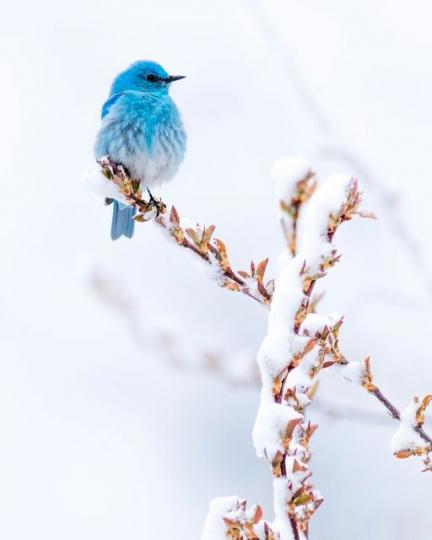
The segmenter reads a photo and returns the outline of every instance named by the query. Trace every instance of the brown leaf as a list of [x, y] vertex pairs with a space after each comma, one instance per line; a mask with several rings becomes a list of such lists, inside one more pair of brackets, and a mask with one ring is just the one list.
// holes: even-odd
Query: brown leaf
[[229, 266], [229, 261], [227, 252], [225, 244], [219, 239], [214, 239], [214, 243], [218, 252], [219, 257], [220, 265], [223, 268]]
[[175, 207], [173, 206], [172, 206], [170, 214], [170, 222], [174, 224], [179, 225], [180, 221], [178, 213]]
[[411, 456], [412, 454], [413, 453], [409, 450], [402, 450], [395, 452], [395, 454], [394, 454], [397, 458], [404, 459], [405, 459]]
[[185, 231], [188, 235], [193, 241], [195, 245], [199, 245], [199, 241], [197, 233], [194, 229], [190, 228], [187, 228]]
[[224, 281], [223, 287], [229, 290], [234, 291], [240, 291], [240, 287], [236, 282], [232, 281], [226, 281], [225, 283]]
[[268, 257], [258, 264], [255, 273], [255, 277], [257, 281], [262, 281], [269, 261]]
[[373, 383], [373, 376], [371, 371], [370, 362], [370, 357], [366, 357], [364, 361], [364, 374], [362, 382], [362, 386], [369, 392], [374, 392], [378, 389], [377, 388]]
[[429, 405], [432, 400], [432, 395], [428, 395], [423, 398], [419, 407], [416, 412], [416, 420], [418, 425], [421, 426], [424, 424], [425, 418], [425, 413], [426, 409]]
[[257, 280], [257, 288], [260, 294], [265, 298], [269, 297], [268, 296], [268, 294], [267, 290], [261, 280]]
[[290, 438], [291, 439], [293, 432], [296, 426], [300, 423], [301, 419], [299, 418], [297, 418], [289, 421], [285, 431], [285, 435], [288, 445], [289, 443]]
[[204, 229], [202, 240], [204, 242], [207, 244], [211, 241], [211, 239], [216, 227], [213, 225], [211, 225]]
[[274, 477], [278, 477], [282, 476], [281, 465], [283, 461], [285, 456], [280, 452], [278, 451], [272, 461], [272, 467], [273, 475]]
[[299, 472], [303, 472], [307, 470], [307, 467], [301, 464], [295, 459], [294, 458], [292, 472], [295, 473]]
[[276, 398], [280, 396], [282, 389], [283, 383], [285, 380], [288, 369], [289, 368], [284, 368], [279, 374], [274, 377], [272, 384], [272, 392], [274, 397]]
[[252, 519], [252, 523], [255, 524], [259, 522], [262, 519], [263, 513], [262, 509], [260, 505], [256, 505], [256, 507], [254, 515]]

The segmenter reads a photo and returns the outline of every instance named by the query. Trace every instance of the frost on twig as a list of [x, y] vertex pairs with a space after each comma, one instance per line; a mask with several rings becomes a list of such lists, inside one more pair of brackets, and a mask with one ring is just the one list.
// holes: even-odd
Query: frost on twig
[[283, 158], [275, 162], [272, 169], [272, 175], [275, 181], [276, 193], [278, 197], [280, 210], [280, 219], [282, 228], [288, 248], [292, 256], [296, 256], [297, 244], [298, 222], [301, 208], [310, 198], [313, 194], [317, 186], [316, 175], [304, 159]]
[[344, 367], [343, 374], [346, 379], [361, 386], [374, 396], [382, 403], [389, 413], [391, 417], [399, 422], [399, 426], [396, 433], [392, 438], [390, 446], [394, 455], [399, 458], [407, 458], [411, 456], [423, 456], [423, 461], [425, 465], [424, 471], [432, 471], [430, 454], [432, 451], [432, 438], [424, 431], [423, 426], [425, 419], [425, 412], [427, 408], [432, 400], [432, 396], [428, 395], [420, 401], [416, 396], [402, 413], [401, 413], [382, 392], [374, 382], [369, 357], [362, 362], [350, 362]]
[[229, 290], [241, 292], [263, 304], [269, 304], [272, 297], [274, 284], [272, 280], [266, 282], [264, 278], [269, 259], [265, 259], [257, 264], [251, 262], [249, 269], [236, 271], [232, 269], [225, 244], [219, 239], [212, 237], [216, 227], [212, 225], [205, 227], [185, 219], [181, 219], [178, 212], [173, 205], [169, 211], [163, 202], [152, 200], [148, 202], [144, 200], [138, 184], [130, 179], [122, 166], [114, 163], [107, 156], [99, 160], [101, 171], [105, 178], [117, 188], [119, 199], [136, 208], [138, 212], [134, 219], [139, 222], [153, 221], [168, 233], [168, 237], [181, 246], [192, 252], [212, 267], [214, 277], [218, 285]]
[[426, 456], [424, 462], [426, 466], [426, 470], [431, 470], [431, 459], [429, 454], [432, 451], [431, 440], [425, 439], [422, 427], [425, 420], [425, 410], [432, 400], [432, 396], [428, 395], [420, 401], [416, 396], [404, 411], [400, 415], [400, 422], [398, 430], [392, 438], [391, 443], [391, 448], [396, 457], [401, 458], [406, 458], [413, 455], [422, 456]]
[[[224, 515], [226, 526], [226, 538], [253, 539], [306, 540], [308, 536], [309, 520], [322, 501], [322, 497], [311, 482], [309, 442], [317, 426], [305, 420], [304, 411], [312, 400], [318, 374], [322, 369], [345, 361], [339, 350], [338, 335], [342, 320], [341, 314], [318, 315], [311, 312], [311, 296], [316, 282], [340, 259], [332, 241], [337, 228], [342, 222], [351, 219], [357, 212], [360, 200], [357, 182], [346, 176], [333, 176], [312, 196], [305, 220], [301, 252], [284, 265], [277, 280], [269, 314], [268, 330], [258, 353], [258, 360], [262, 381], [261, 399], [253, 432], [253, 439], [258, 456], [266, 458], [271, 467], [273, 477], [274, 521], [270, 523], [262, 520], [260, 513], [251, 520], [238, 519], [233, 522], [228, 513]], [[209, 535], [205, 529], [202, 540], [221, 540], [222, 535]], [[211, 521], [214, 511], [212, 505], [207, 520]]]
[[205, 521], [202, 538], [209, 540], [214, 540], [226, 538], [234, 540], [240, 540], [244, 538], [251, 540], [257, 540], [263, 538], [270, 540], [275, 540], [275, 536], [271, 534], [270, 524], [262, 520], [262, 508], [258, 505], [254, 505], [248, 510], [246, 506], [246, 500], [241, 499], [237, 496], [231, 496], [229, 497], [221, 497], [213, 499], [210, 505], [210, 510]]

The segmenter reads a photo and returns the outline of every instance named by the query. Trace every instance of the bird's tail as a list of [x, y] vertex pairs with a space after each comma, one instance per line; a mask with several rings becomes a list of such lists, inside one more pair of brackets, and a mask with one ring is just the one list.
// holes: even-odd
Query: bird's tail
[[135, 207], [130, 206], [126, 205], [114, 200], [113, 203], [113, 211], [111, 233], [111, 237], [113, 241], [123, 236], [130, 238], [132, 238], [134, 231], [135, 222], [133, 219], [136, 211]]

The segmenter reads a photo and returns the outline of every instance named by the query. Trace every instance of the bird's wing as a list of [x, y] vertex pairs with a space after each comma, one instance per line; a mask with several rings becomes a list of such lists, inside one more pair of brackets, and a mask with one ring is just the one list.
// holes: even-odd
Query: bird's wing
[[103, 119], [108, 113], [113, 104], [123, 95], [123, 92], [119, 92], [109, 97], [109, 98], [104, 104], [101, 111], [101, 118]]

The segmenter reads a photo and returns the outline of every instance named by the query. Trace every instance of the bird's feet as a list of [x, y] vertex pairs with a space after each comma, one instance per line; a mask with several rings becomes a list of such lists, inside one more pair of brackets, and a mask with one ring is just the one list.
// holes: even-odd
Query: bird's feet
[[165, 210], [165, 206], [163, 202], [160, 200], [155, 199], [150, 190], [147, 187], [147, 191], [149, 195], [149, 207], [154, 207], [156, 210], [156, 217], [160, 217], [158, 216]]

